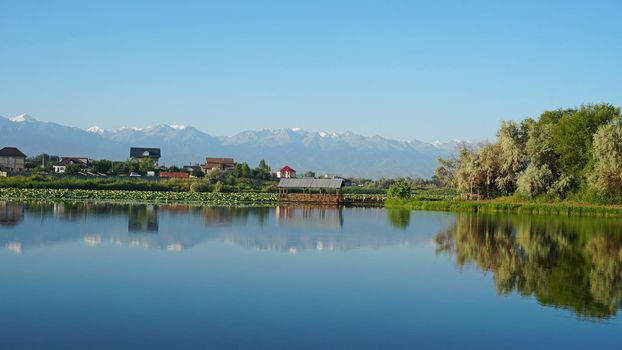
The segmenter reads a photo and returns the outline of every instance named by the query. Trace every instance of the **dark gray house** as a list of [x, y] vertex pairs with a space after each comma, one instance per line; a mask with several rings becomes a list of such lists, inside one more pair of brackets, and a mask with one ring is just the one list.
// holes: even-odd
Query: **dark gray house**
[[160, 148], [152, 148], [130, 147], [130, 160], [134, 161], [138, 161], [145, 158], [150, 158], [154, 162], [154, 166], [157, 166], [158, 162], [161, 157], [161, 153]]

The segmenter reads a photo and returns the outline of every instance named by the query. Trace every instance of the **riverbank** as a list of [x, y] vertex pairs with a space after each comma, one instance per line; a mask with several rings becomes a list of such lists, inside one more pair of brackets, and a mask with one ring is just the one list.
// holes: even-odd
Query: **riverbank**
[[[14, 188], [0, 188], [0, 200], [21, 200], [78, 201], [101, 201], [124, 202], [156, 203], [190, 203], [212, 205], [265, 205], [269, 206], [279, 204], [278, 193], [246, 192], [183, 192], [161, 191], [111, 190], [65, 189]], [[384, 202], [384, 196], [359, 194], [345, 194], [344, 198], [349, 204], [358, 206], [363, 205], [379, 206]]]
[[524, 202], [518, 201], [497, 199], [493, 200], [472, 201], [452, 200], [402, 200], [390, 199], [385, 202], [385, 207], [390, 208], [399, 208], [415, 210], [450, 211], [493, 213], [510, 213], [548, 215], [581, 216], [593, 216], [622, 217], [622, 205], [602, 205], [586, 203], [570, 202], [542, 203]]

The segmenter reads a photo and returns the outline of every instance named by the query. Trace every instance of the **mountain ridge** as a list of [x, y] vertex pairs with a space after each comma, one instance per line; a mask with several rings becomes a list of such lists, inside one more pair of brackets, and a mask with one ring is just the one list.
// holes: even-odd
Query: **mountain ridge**
[[404, 176], [421, 177], [430, 177], [436, 164], [436, 157], [452, 155], [462, 141], [454, 140], [447, 142], [426, 142], [417, 140], [401, 141], [383, 137], [379, 135], [365, 136], [349, 131], [341, 133], [322, 131], [308, 131], [298, 128], [263, 129], [243, 131], [231, 136], [214, 136], [191, 126], [178, 124], [159, 124], [141, 128], [126, 127], [110, 130], [95, 126], [85, 129], [62, 125], [57, 123], [40, 121], [26, 114], [22, 114], [11, 118], [0, 117], [0, 146], [16, 146], [27, 154], [33, 155], [43, 153], [60, 155], [75, 154], [77, 150], [94, 159], [126, 160], [131, 147], [158, 147], [162, 149], [161, 164], [176, 165], [196, 164], [203, 161], [206, 156], [235, 158], [238, 162], [246, 162], [253, 166], [263, 159], [274, 168], [287, 164], [300, 172], [310, 170], [320, 174], [326, 173], [371, 178]]

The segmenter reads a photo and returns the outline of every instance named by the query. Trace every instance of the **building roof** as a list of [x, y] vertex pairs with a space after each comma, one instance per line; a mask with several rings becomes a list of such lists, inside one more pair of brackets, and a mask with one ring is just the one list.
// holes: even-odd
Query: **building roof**
[[161, 157], [161, 153], [160, 148], [149, 148], [131, 147], [130, 150], [130, 157], [133, 158], [141, 158], [146, 157], [155, 158], [159, 158]]
[[206, 163], [225, 164], [232, 164], [234, 163], [234, 159], [232, 158], [215, 158], [207, 157], [206, 159]]
[[26, 155], [20, 151], [20, 150], [15, 147], [5, 147], [1, 149], [0, 150], [0, 156], [9, 157], [26, 157]]
[[58, 165], [62, 165], [61, 166], [73, 163], [77, 163], [88, 164], [89, 160], [88, 157], [60, 157], [60, 162], [59, 160]]
[[282, 178], [277, 186], [280, 188], [289, 188], [312, 189], [338, 189], [344, 186], [344, 179], [298, 179]]
[[284, 166], [277, 171], [282, 172], [288, 172], [293, 173], [291, 172], [296, 172], [295, 170], [287, 165]]

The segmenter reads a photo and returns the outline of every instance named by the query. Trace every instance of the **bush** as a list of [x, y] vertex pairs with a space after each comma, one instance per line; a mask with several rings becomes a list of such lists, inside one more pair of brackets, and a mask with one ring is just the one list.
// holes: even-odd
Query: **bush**
[[195, 181], [191, 184], [190, 189], [190, 191], [193, 192], [208, 192], [210, 191], [210, 187], [208, 183], [203, 181]]
[[388, 190], [387, 189], [387, 194], [388, 198], [393, 199], [409, 199], [411, 196], [412, 191], [411, 187], [405, 182], [401, 181], [397, 182], [390, 186]]

